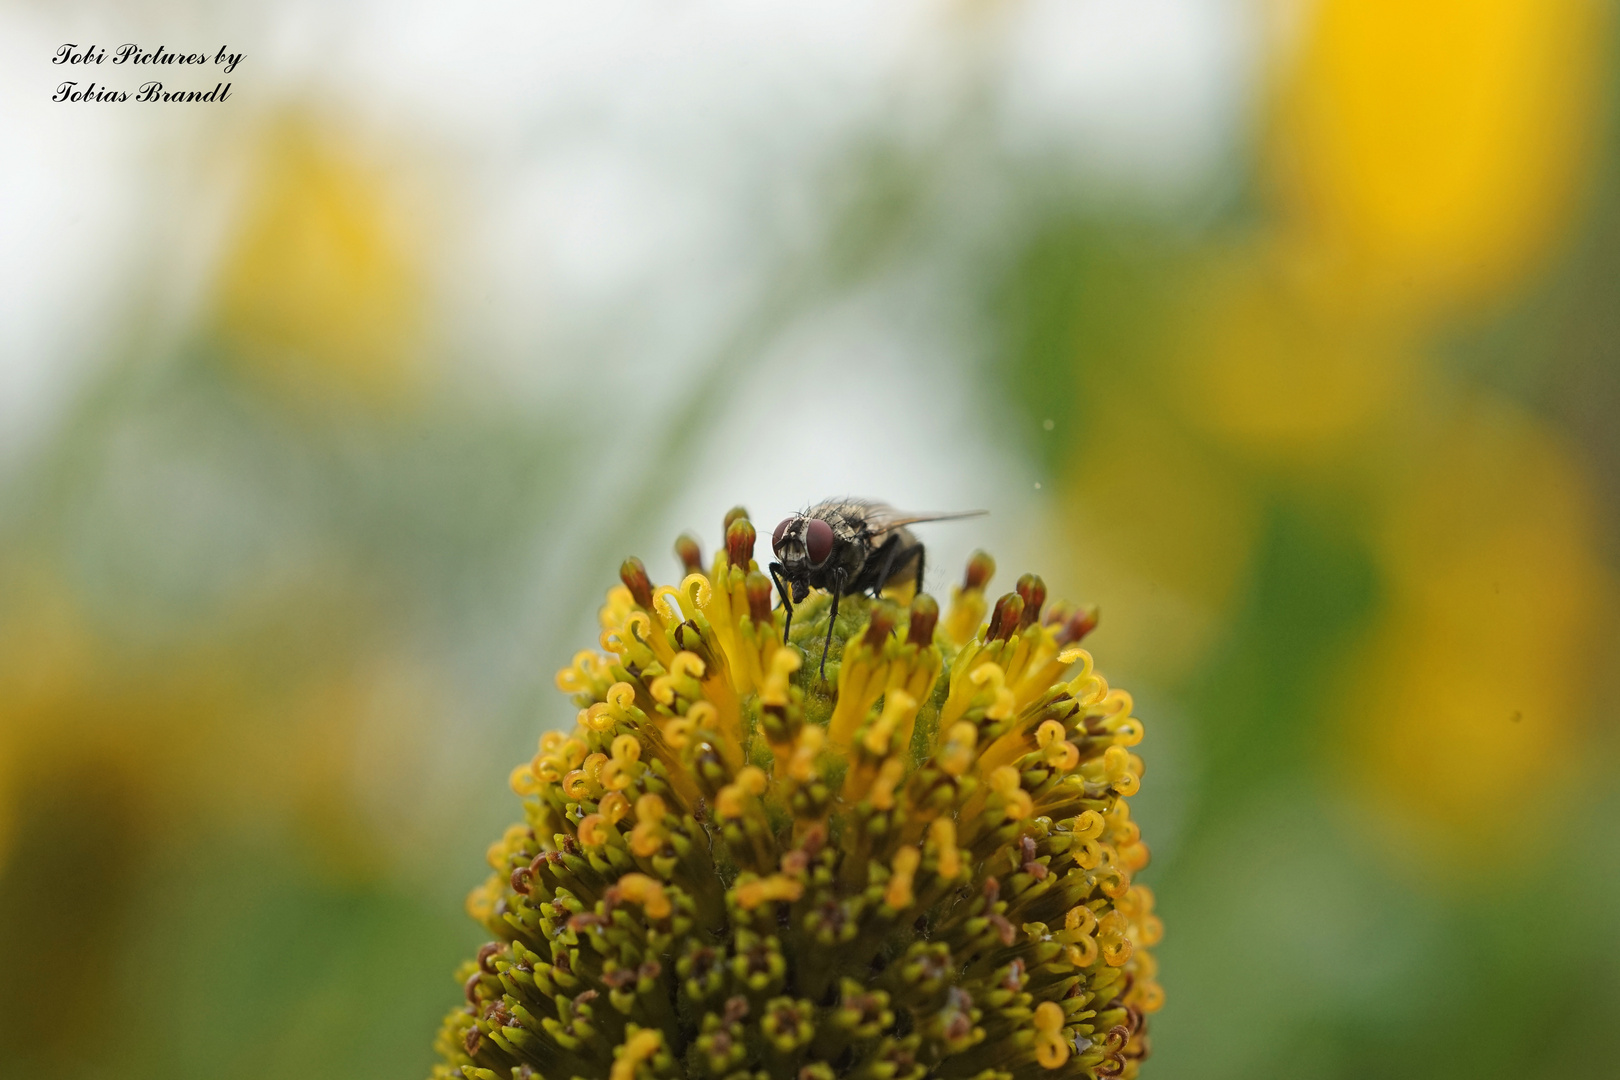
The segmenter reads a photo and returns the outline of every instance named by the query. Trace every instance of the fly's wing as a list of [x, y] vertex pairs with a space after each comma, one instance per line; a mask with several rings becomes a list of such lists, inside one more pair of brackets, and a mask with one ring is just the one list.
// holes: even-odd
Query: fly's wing
[[912, 512], [902, 511], [886, 504], [875, 502], [861, 503], [866, 522], [872, 535], [877, 536], [897, 528], [918, 523], [967, 518], [986, 515], [989, 511], [979, 510], [952, 512]]

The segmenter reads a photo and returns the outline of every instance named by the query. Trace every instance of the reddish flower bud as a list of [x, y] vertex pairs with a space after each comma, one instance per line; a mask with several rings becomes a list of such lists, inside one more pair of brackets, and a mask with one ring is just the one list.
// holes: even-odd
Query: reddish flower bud
[[874, 649], [881, 648], [884, 641], [893, 631], [896, 620], [896, 607], [890, 603], [877, 603], [872, 609], [869, 625], [864, 640], [866, 645]]
[[1015, 593], [1003, 594], [996, 604], [987, 627], [987, 640], [1006, 640], [1018, 629], [1024, 608], [1024, 600]]
[[939, 618], [939, 607], [934, 598], [926, 594], [919, 594], [913, 600], [910, 612], [910, 622], [907, 640], [909, 644], [925, 647], [932, 644], [934, 632]]
[[995, 561], [986, 551], [978, 550], [973, 553], [968, 563], [963, 587], [967, 590], [983, 590], [987, 585], [995, 573]]
[[625, 560], [621, 567], [620, 574], [621, 580], [631, 594], [636, 604], [650, 612], [653, 606], [652, 595], [652, 585], [644, 565], [638, 558], [632, 557]]
[[1015, 587], [1018, 594], [1024, 602], [1024, 610], [1019, 622], [1019, 630], [1036, 623], [1046, 599], [1047, 591], [1044, 582], [1037, 574], [1024, 574], [1018, 580]]
[[747, 570], [752, 559], [756, 538], [756, 530], [745, 515], [730, 519], [726, 531], [726, 542], [728, 558], [732, 565]]
[[741, 506], [737, 506], [729, 510], [725, 516], [723, 523], [723, 530], [729, 531], [732, 524], [736, 521], [742, 519], [747, 519], [749, 516], [745, 508]]
[[696, 539], [689, 534], [682, 534], [675, 543], [675, 551], [682, 563], [687, 573], [702, 573], [702, 556], [701, 549]]
[[1063, 628], [1057, 635], [1061, 645], [1077, 644], [1097, 626], [1100, 612], [1094, 605], [1087, 605], [1074, 612], [1068, 619]]
[[764, 575], [756, 570], [747, 575], [745, 586], [749, 605], [750, 615], [756, 624], [767, 624], [771, 623], [772, 599], [772, 582]]

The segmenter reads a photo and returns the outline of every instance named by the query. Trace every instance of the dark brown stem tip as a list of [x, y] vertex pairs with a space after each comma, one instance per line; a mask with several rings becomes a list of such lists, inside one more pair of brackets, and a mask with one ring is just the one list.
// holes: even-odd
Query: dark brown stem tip
[[767, 624], [771, 623], [772, 597], [772, 582], [763, 574], [756, 570], [748, 574], [745, 583], [745, 587], [749, 605], [750, 615], [756, 624]]
[[981, 591], [986, 587], [993, 576], [996, 570], [994, 559], [985, 551], [977, 549], [969, 559], [964, 580], [964, 589], [970, 591], [976, 590]]
[[479, 948], [477, 955], [477, 964], [482, 971], [489, 974], [496, 974], [495, 970], [490, 964], [491, 958], [501, 952], [504, 947], [500, 942], [489, 942]]
[[1015, 587], [1018, 594], [1024, 602], [1024, 610], [1019, 623], [1020, 630], [1036, 622], [1039, 617], [1047, 595], [1046, 587], [1043, 580], [1036, 574], [1024, 574], [1018, 580]]
[[727, 553], [731, 565], [747, 570], [752, 559], [756, 540], [756, 529], [745, 515], [733, 518], [729, 513], [726, 534]]
[[864, 639], [866, 645], [873, 649], [880, 649], [884, 641], [892, 632], [895, 626], [897, 612], [895, 606], [890, 603], [884, 602], [875, 604], [871, 612], [870, 621]]
[[1024, 609], [1024, 600], [1015, 593], [1008, 593], [998, 599], [989, 622], [987, 640], [1005, 640], [1017, 631]]
[[934, 598], [926, 594], [919, 594], [913, 600], [910, 611], [910, 622], [907, 640], [909, 644], [926, 647], [932, 644], [934, 632], [939, 618], [939, 607]]
[[675, 551], [682, 563], [687, 573], [702, 573], [702, 556], [701, 549], [696, 539], [689, 534], [682, 534], [675, 543]]
[[723, 529], [728, 531], [734, 522], [741, 519], [747, 519], [749, 515], [746, 509], [741, 506], [735, 506], [726, 513], [723, 523]]
[[630, 592], [635, 603], [645, 610], [651, 612], [653, 605], [652, 597], [653, 593], [652, 585], [644, 565], [638, 558], [632, 557], [625, 560], [621, 566], [620, 579]]

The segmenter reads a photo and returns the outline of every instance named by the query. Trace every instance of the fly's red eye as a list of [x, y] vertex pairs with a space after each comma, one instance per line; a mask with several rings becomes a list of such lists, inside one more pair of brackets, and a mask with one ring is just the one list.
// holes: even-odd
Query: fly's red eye
[[795, 519], [790, 517], [781, 521], [774, 531], [772, 538], [772, 547], [773, 551], [778, 551], [782, 543], [784, 535], [789, 527]]
[[817, 565], [825, 562], [831, 553], [833, 542], [833, 533], [829, 524], [818, 518], [810, 518], [807, 524], [806, 535], [807, 554], [812, 564]]

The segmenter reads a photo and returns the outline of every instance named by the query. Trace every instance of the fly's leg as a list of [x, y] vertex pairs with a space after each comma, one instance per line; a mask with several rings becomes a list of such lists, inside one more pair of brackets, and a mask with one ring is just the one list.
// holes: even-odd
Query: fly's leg
[[874, 599], [880, 599], [884, 585], [891, 575], [899, 548], [899, 536], [892, 536], [885, 543], [882, 550], [886, 552], [881, 568], [872, 586], [872, 595]]
[[913, 597], [922, 596], [924, 587], [924, 572], [925, 550], [923, 545], [919, 543], [916, 548], [916, 568], [915, 583]]
[[783, 640], [785, 646], [788, 642], [788, 631], [791, 626], [794, 610], [789, 598], [790, 591], [785, 582], [784, 577], [785, 569], [782, 564], [774, 562], [769, 565], [769, 571], [776, 584], [781, 600], [781, 604], [786, 612]]
[[844, 589], [847, 575], [843, 569], [839, 568], [833, 572], [832, 604], [820, 667], [820, 677], [825, 683], [825, 665], [838, 612], [839, 600]]

